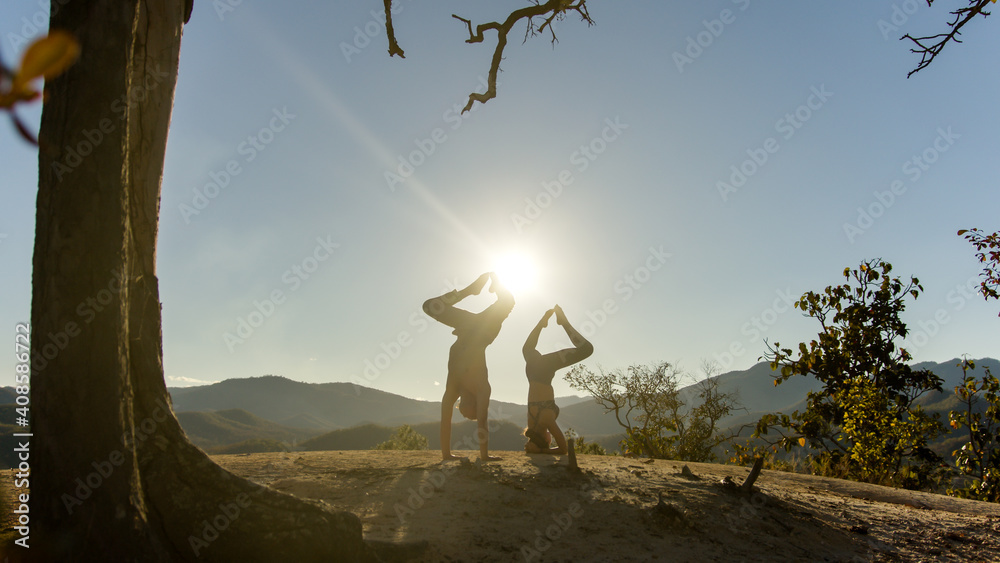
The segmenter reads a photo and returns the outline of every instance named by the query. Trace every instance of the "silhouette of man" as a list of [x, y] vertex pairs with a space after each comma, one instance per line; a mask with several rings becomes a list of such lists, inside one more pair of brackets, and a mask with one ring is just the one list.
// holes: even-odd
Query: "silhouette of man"
[[[514, 307], [514, 299], [510, 292], [501, 285], [495, 273], [489, 272], [483, 274], [466, 288], [429, 299], [423, 305], [423, 311], [436, 320], [453, 328], [456, 341], [450, 348], [446, 388], [442, 399], [440, 436], [441, 440], [442, 460], [461, 459], [451, 453], [451, 421], [455, 403], [460, 397], [459, 410], [467, 419], [479, 421], [477, 433], [482, 460], [497, 460], [501, 458], [489, 456], [487, 419], [491, 389], [488, 379], [485, 350], [495, 340], [503, 322]], [[469, 296], [479, 294], [488, 282], [490, 283], [489, 292], [496, 294], [496, 301], [480, 313], [473, 313], [454, 307], [458, 302]]]

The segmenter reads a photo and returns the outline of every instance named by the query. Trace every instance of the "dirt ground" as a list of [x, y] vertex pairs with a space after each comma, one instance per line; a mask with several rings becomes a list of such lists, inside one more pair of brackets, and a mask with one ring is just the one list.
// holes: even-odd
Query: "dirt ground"
[[217, 462], [238, 475], [300, 497], [320, 500], [360, 516], [366, 539], [425, 544], [421, 551], [397, 559], [419, 561], [715, 561], [806, 562], [929, 561], [1000, 562], [1000, 505], [811, 476], [763, 471], [752, 494], [738, 494], [719, 483], [727, 476], [741, 484], [750, 469], [732, 466], [689, 463], [690, 475], [681, 474], [684, 463], [608, 456], [579, 456], [579, 472], [570, 471], [567, 458], [500, 451], [501, 461], [481, 463], [476, 452], [456, 452], [468, 460], [441, 462], [435, 451], [342, 451], [213, 456]]

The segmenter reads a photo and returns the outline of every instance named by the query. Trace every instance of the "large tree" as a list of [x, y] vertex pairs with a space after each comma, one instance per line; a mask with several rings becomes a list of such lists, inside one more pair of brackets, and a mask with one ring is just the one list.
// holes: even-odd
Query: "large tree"
[[[264, 488], [224, 471], [188, 441], [172, 411], [163, 376], [160, 305], [155, 260], [161, 180], [183, 25], [192, 10], [190, 0], [97, 0], [68, 2], [52, 0], [51, 29], [64, 29], [76, 36], [82, 52], [78, 63], [48, 85], [39, 138], [39, 178], [32, 290], [32, 340], [31, 549], [18, 552], [39, 561], [324, 560], [375, 561], [375, 550], [363, 541], [359, 518]], [[505, 22], [478, 25], [479, 41], [484, 30], [494, 29], [504, 40], [514, 22], [527, 17], [530, 32], [539, 30], [572, 9], [589, 21], [584, 4], [555, 0], [514, 12]], [[391, 33], [390, 54], [403, 54]], [[535, 15], [546, 18], [541, 27], [530, 23]]]
[[902, 465], [907, 461], [921, 464], [937, 460], [926, 444], [944, 429], [936, 417], [928, 416], [916, 401], [927, 392], [942, 390], [942, 380], [930, 371], [910, 368], [911, 354], [897, 342], [907, 336], [907, 328], [901, 317], [907, 296], [916, 299], [923, 288], [915, 277], [906, 282], [890, 275], [892, 265], [881, 260], [867, 260], [854, 269], [843, 270], [844, 284], [826, 287], [822, 292], [807, 291], [794, 305], [819, 322], [821, 330], [813, 341], [798, 344], [797, 354], [775, 342], [764, 356], [779, 373], [775, 386], [795, 376], [814, 377], [822, 386], [822, 390], [808, 392], [805, 411], [789, 415], [780, 413], [766, 415], [759, 421], [754, 437], [759, 437], [773, 427], [781, 437], [774, 444], [786, 448], [809, 445], [825, 461], [838, 462], [847, 468], [850, 475], [865, 480], [877, 482], [903, 478]]
[[32, 294], [33, 401], [31, 511], [33, 519], [31, 555], [42, 561], [238, 559], [375, 559], [362, 539], [359, 519], [259, 487], [225, 472], [188, 441], [170, 409], [162, 371], [161, 324], [155, 257], [161, 176], [176, 76], [185, 3], [177, 0], [71, 2], [53, 10], [51, 27], [69, 30], [80, 42], [82, 54], [76, 65], [50, 84], [39, 135], [40, 157]]

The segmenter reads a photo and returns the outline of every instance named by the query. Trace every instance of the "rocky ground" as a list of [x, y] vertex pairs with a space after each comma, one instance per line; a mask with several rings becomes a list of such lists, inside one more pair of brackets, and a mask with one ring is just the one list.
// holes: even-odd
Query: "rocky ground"
[[427, 544], [409, 556], [415, 561], [752, 561], [853, 562], [876, 561], [927, 561], [1000, 562], [1000, 505], [818, 477], [764, 470], [752, 494], [740, 494], [719, 483], [727, 477], [741, 484], [750, 470], [734, 466], [690, 463], [687, 475], [681, 462], [642, 460], [613, 456], [579, 456], [579, 472], [570, 471], [565, 458], [500, 451], [501, 461], [480, 463], [475, 452], [458, 452], [469, 459], [441, 463], [437, 451], [341, 451], [215, 456], [216, 461], [236, 474], [297, 496], [321, 500], [360, 516], [366, 539]]

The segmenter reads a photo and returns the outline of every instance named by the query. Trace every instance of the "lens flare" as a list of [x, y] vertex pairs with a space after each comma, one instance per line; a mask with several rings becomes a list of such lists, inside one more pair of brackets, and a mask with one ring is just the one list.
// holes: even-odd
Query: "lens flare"
[[495, 262], [494, 269], [501, 283], [513, 293], [528, 292], [536, 288], [538, 280], [538, 269], [530, 256], [521, 252], [511, 252], [499, 257]]

